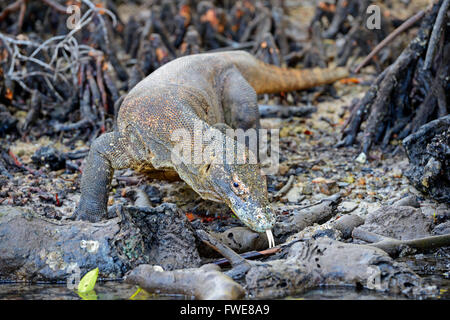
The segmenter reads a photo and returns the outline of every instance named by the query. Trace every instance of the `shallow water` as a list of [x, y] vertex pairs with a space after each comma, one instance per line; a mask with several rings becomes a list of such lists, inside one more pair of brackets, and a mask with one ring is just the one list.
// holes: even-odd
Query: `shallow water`
[[[0, 299], [17, 300], [72, 300], [87, 299], [110, 300], [118, 300], [129, 299], [137, 291], [137, 286], [115, 281], [109, 281], [105, 282], [98, 282], [95, 287], [95, 294], [91, 294], [87, 296], [79, 296], [74, 290], [68, 289], [66, 285], [62, 284], [34, 284], [14, 283], [0, 284]], [[442, 250], [432, 254], [420, 254], [396, 260], [407, 263], [411, 269], [421, 276], [424, 280], [425, 284], [432, 285], [436, 285], [440, 290], [440, 294], [437, 299], [450, 300], [450, 261], [448, 253], [449, 250]], [[392, 300], [405, 299], [405, 296], [388, 294], [365, 289], [357, 289], [354, 287], [338, 286], [340, 287], [318, 287], [298, 295], [285, 298], [289, 299], [322, 300]], [[192, 297], [181, 295], [166, 295], [150, 294], [142, 291], [132, 299], [192, 299]]]
[[[66, 285], [60, 284], [25, 284], [21, 283], [7, 284], [0, 284], [0, 299], [17, 300], [78, 300], [82, 299], [101, 300], [121, 300], [128, 299], [133, 296], [137, 289], [137, 286], [115, 281], [110, 281], [106, 282], [98, 282], [95, 287], [95, 294], [92, 293], [87, 296], [81, 296], [74, 290], [68, 289]], [[138, 300], [145, 299], [189, 299], [191, 298], [183, 295], [164, 295], [150, 294], [142, 291], [132, 299]]]

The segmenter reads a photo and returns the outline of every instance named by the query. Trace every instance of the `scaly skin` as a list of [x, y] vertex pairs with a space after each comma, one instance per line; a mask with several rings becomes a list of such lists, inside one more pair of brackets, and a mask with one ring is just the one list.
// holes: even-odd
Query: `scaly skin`
[[[173, 136], [183, 130], [181, 136], [189, 134], [195, 138], [195, 124], [202, 124], [201, 132], [229, 127], [246, 129], [259, 127], [259, 117], [257, 103], [257, 94], [306, 89], [315, 86], [331, 83], [348, 75], [347, 71], [341, 68], [333, 70], [323, 69], [303, 70], [285, 69], [265, 64], [244, 51], [192, 55], [176, 59], [160, 68], [136, 85], [128, 94], [121, 106], [117, 121], [117, 131], [104, 134], [93, 142], [81, 180], [81, 198], [73, 218], [96, 222], [106, 215], [109, 186], [115, 169], [131, 168], [157, 178], [174, 179], [178, 176], [194, 189], [202, 198], [225, 203], [250, 228], [259, 232], [271, 229], [276, 219], [269, 206], [266, 181], [260, 173], [258, 164], [230, 164], [215, 160], [218, 156], [214, 154], [199, 163], [191, 163], [180, 158], [172, 158], [172, 151], [179, 141], [173, 141]], [[234, 147], [238, 143], [220, 131], [220, 136]], [[204, 142], [202, 149], [212, 145]]]

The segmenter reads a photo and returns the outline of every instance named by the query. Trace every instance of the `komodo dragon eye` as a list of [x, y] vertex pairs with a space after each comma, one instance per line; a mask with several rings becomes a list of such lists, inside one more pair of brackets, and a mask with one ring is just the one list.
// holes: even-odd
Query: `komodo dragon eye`
[[231, 185], [233, 190], [237, 195], [241, 196], [248, 195], [249, 191], [247, 187], [241, 182], [237, 175], [233, 175]]

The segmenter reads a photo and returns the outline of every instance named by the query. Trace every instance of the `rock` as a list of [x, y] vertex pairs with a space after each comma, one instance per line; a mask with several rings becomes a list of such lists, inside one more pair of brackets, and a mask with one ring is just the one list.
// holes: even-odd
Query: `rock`
[[416, 188], [422, 192], [429, 195], [434, 199], [440, 202], [446, 203], [450, 203], [450, 114], [425, 124], [412, 134], [403, 140], [403, 146], [405, 147], [410, 164], [410, 168], [404, 174]]
[[358, 208], [358, 203], [350, 201], [343, 201], [343, 202], [339, 204], [338, 209], [337, 207], [338, 212], [343, 213], [349, 213], [353, 211], [357, 208]]
[[418, 201], [416, 196], [415, 195], [411, 195], [400, 199], [393, 203], [393, 206], [410, 206], [416, 208], [420, 208], [420, 204]]
[[449, 204], [442, 204], [436, 209], [436, 213], [434, 217], [435, 219], [438, 223], [443, 222], [444, 222], [450, 219], [450, 209], [448, 205]]
[[287, 199], [288, 202], [293, 203], [297, 203], [301, 198], [302, 197], [301, 193], [301, 189], [299, 186], [295, 186], [291, 188], [290, 189], [282, 198], [285, 199]]
[[361, 164], [364, 164], [366, 162], [367, 158], [366, 154], [363, 152], [361, 152], [355, 160], [357, 162]]
[[100, 272], [99, 277], [110, 278], [120, 278], [129, 270], [143, 263], [157, 264], [168, 270], [186, 267], [198, 267], [201, 261], [196, 248], [193, 230], [184, 214], [173, 205], [165, 204], [155, 208], [132, 208], [112, 207], [119, 213], [119, 217], [95, 223], [76, 221], [48, 219], [33, 213], [13, 207], [0, 206], [0, 280], [55, 281], [64, 281], [78, 272], [82, 275], [98, 266]]
[[332, 226], [341, 232], [344, 239], [346, 239], [350, 238], [352, 233], [353, 229], [363, 224], [364, 224], [364, 220], [360, 217], [356, 215], [349, 214], [343, 216], [336, 220], [332, 223]]
[[431, 231], [432, 220], [426, 217], [421, 210], [412, 207], [390, 206], [384, 206], [373, 212], [369, 213], [366, 217], [364, 225], [359, 226], [358, 228], [381, 235], [401, 240], [407, 240], [425, 237], [431, 235], [430, 229]]
[[241, 253], [256, 250], [256, 251], [263, 250], [268, 248], [268, 242], [267, 237], [265, 233], [258, 233], [249, 229], [246, 227], [232, 227], [221, 233], [212, 233], [217, 239], [235, 251]]
[[[413, 296], [424, 291], [421, 278], [403, 263], [398, 263], [388, 256], [383, 250], [365, 245], [350, 244], [337, 241], [327, 238], [320, 238], [316, 240], [305, 240], [296, 242], [286, 248], [287, 253], [282, 254], [287, 258], [261, 262], [255, 262], [245, 276], [247, 294], [249, 298], [270, 299], [298, 294], [308, 289], [322, 285], [353, 285], [386, 292], [401, 293]], [[435, 294], [439, 291], [433, 286], [431, 294]]]
[[449, 221], [442, 223], [436, 226], [433, 230], [433, 235], [441, 235], [450, 234], [450, 221]]
[[331, 195], [339, 192], [339, 188], [337, 185], [336, 181], [330, 179], [326, 179], [321, 177], [313, 180], [312, 179], [312, 183], [316, 184], [317, 187], [320, 192], [327, 195]]
[[44, 166], [48, 167], [51, 171], [59, 170], [65, 168], [66, 161], [59, 151], [49, 146], [45, 146], [40, 148], [33, 154], [31, 158], [33, 162], [39, 166]]

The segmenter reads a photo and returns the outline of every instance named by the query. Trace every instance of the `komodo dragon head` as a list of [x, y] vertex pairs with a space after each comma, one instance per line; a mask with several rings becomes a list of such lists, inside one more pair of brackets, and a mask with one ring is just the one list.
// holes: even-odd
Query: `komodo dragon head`
[[[266, 178], [261, 173], [260, 164], [254, 163], [233, 161], [229, 163], [225, 160], [226, 156], [219, 157], [215, 154], [208, 159], [204, 159], [195, 171], [195, 175], [191, 170], [184, 170], [179, 167], [177, 171], [184, 180], [204, 199], [225, 203], [242, 222], [251, 229], [257, 232], [266, 232], [270, 247], [274, 246], [274, 239], [271, 230], [275, 222], [275, 216], [269, 205]], [[249, 159], [249, 150], [245, 147], [245, 154], [244, 158]], [[236, 147], [236, 140], [230, 144]], [[224, 159], [221, 161], [217, 161], [218, 158]]]
[[200, 175], [202, 180], [202, 184], [210, 186], [205, 193], [200, 194], [203, 198], [223, 202], [228, 205], [236, 216], [247, 226], [251, 229], [257, 232], [266, 232], [270, 247], [274, 245], [274, 240], [271, 231], [275, 222], [275, 217], [269, 205], [267, 190], [266, 178], [260, 174], [260, 168], [258, 164], [205, 164], [200, 169]]

